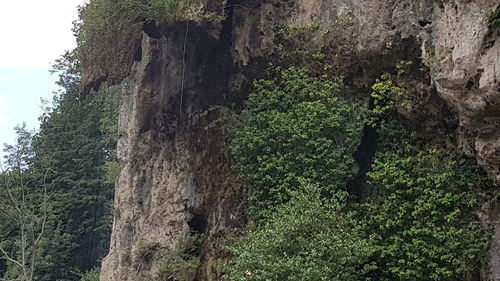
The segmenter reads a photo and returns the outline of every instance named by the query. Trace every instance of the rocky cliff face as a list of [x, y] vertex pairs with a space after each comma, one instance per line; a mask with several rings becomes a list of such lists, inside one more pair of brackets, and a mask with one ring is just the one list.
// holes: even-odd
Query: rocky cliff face
[[[421, 123], [430, 122], [430, 115], [440, 114], [437, 105], [444, 100], [459, 115], [462, 149], [476, 158], [494, 180], [500, 181], [500, 30], [488, 28], [485, 15], [499, 5], [497, 0], [401, 0], [350, 0], [232, 1], [226, 3], [210, 2], [208, 6], [223, 13], [227, 19], [219, 23], [186, 23], [165, 27], [145, 25], [141, 42], [132, 53], [135, 59], [120, 65], [121, 72], [109, 66], [87, 71], [90, 75], [83, 80], [94, 86], [101, 71], [112, 81], [129, 74], [122, 82], [123, 102], [120, 114], [120, 139], [118, 149], [122, 170], [116, 187], [115, 212], [111, 249], [103, 264], [101, 281], [161, 280], [162, 262], [183, 236], [206, 232], [211, 239], [232, 228], [242, 226], [245, 222], [241, 188], [228, 166], [229, 162], [224, 149], [225, 140], [220, 131], [209, 125], [219, 117], [212, 106], [240, 104], [249, 82], [263, 72], [266, 62], [276, 51], [277, 26], [320, 24], [306, 46], [312, 50], [320, 50], [334, 58], [330, 63], [358, 87], [369, 87], [378, 76], [409, 55], [422, 58], [428, 69], [422, 70], [424, 77], [413, 83], [408, 93], [420, 98], [419, 103], [407, 115]], [[484, 274], [484, 280], [500, 280], [500, 227], [495, 224], [496, 234], [489, 252], [490, 264]], [[207, 243], [201, 250], [201, 267], [186, 280], [217, 280], [217, 268], [210, 265], [210, 255], [216, 255]], [[482, 217], [489, 222], [498, 220], [496, 206], [485, 206]], [[439, 130], [436, 126], [429, 126], [427, 130]], [[130, 38], [141, 38], [139, 33]]]
[[118, 146], [118, 155], [122, 168], [116, 189], [114, 226], [110, 253], [103, 264], [103, 280], [149, 280], [162, 274], [162, 260], [168, 259], [169, 252], [173, 251], [181, 238], [191, 234], [206, 233], [213, 235], [227, 228], [243, 225], [241, 191], [227, 167], [229, 162], [223, 149], [224, 138], [210, 127], [214, 115], [209, 106], [228, 102], [227, 81], [232, 70], [223, 55], [217, 52], [221, 42], [209, 37], [204, 30], [194, 29], [190, 31], [191, 36], [185, 40], [186, 29], [172, 27], [168, 32], [155, 37], [145, 34], [142, 41], [142, 57], [134, 65], [128, 78], [123, 81], [123, 102], [119, 119], [120, 135]]

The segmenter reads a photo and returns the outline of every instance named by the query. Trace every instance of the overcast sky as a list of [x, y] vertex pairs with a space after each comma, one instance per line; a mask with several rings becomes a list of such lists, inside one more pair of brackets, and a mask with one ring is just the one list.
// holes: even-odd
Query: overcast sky
[[77, 6], [82, 4], [85, 0], [34, 0], [12, 1], [0, 0], [0, 122], [0, 156], [3, 148], [3, 143], [12, 143], [16, 140], [13, 131], [13, 127], [23, 122], [27, 123], [29, 128], [38, 128], [37, 118], [40, 113], [40, 97], [50, 98], [57, 89], [54, 83], [56, 78], [49, 74], [50, 65], [66, 50], [75, 48], [75, 41], [71, 31], [72, 23], [77, 17]]

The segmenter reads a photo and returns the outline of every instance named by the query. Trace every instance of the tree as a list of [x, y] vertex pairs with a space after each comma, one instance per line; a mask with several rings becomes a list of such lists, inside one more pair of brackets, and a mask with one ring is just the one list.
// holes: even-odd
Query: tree
[[111, 222], [111, 204], [114, 180], [109, 181], [108, 172], [110, 164], [115, 162], [114, 149], [116, 143], [116, 118], [117, 106], [114, 90], [106, 88], [83, 98], [79, 91], [79, 65], [73, 53], [67, 53], [54, 68], [60, 75], [59, 85], [64, 89], [55, 100], [55, 106], [44, 115], [39, 132], [34, 138], [33, 147], [37, 154], [33, 161], [33, 171], [37, 174], [51, 167], [58, 167], [48, 172], [46, 178], [48, 193], [54, 215], [48, 222], [51, 230], [49, 235], [52, 239], [45, 241], [44, 248], [45, 264], [38, 270], [39, 280], [75, 280], [79, 277], [71, 272], [90, 270], [99, 264], [100, 259], [106, 254], [109, 241]]
[[17, 141], [15, 145], [4, 144], [4, 148], [3, 151], [7, 154], [3, 157], [5, 158], [6, 166], [8, 170], [16, 173], [20, 173], [28, 169], [30, 164], [30, 160], [34, 157], [34, 153], [32, 149], [31, 144], [33, 136], [33, 132], [28, 130], [24, 122], [21, 126], [15, 126], [14, 130], [17, 136]]
[[45, 233], [47, 217], [47, 199], [46, 192], [43, 186], [32, 185], [28, 169], [34, 155], [31, 147], [32, 133], [26, 129], [26, 124], [21, 126], [16, 126], [15, 130], [18, 136], [16, 145], [5, 145], [7, 171], [2, 171], [0, 186], [0, 216], [2, 220], [0, 238], [0, 258], [6, 261], [9, 266], [6, 276], [8, 280], [34, 281], [34, 274], [39, 265], [41, 241]]
[[10, 279], [50, 281], [71, 281], [80, 279], [76, 272], [85, 272], [99, 265], [101, 259], [106, 254], [109, 243], [111, 220], [111, 204], [114, 180], [109, 172], [115, 166], [116, 122], [117, 104], [114, 91], [107, 88], [85, 97], [79, 94], [79, 63], [74, 53], [67, 53], [59, 60], [54, 68], [60, 79], [58, 83], [63, 89], [55, 96], [52, 105], [46, 104], [41, 119], [40, 131], [35, 135], [23, 126], [16, 128], [19, 137], [16, 144], [6, 146], [8, 170], [0, 174], [3, 181], [0, 200], [3, 216], [0, 220], [0, 238], [6, 269], [0, 264], [0, 276]]

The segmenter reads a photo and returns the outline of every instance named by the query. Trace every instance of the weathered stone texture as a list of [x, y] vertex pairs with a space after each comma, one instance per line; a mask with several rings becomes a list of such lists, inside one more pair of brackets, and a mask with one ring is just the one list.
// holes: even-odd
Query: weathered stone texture
[[[492, 30], [487, 25], [484, 15], [499, 5], [497, 0], [401, 0], [300, 0], [296, 1], [230, 1], [224, 10], [228, 20], [220, 24], [191, 25], [186, 37], [186, 24], [161, 29], [159, 38], [153, 38], [144, 32], [142, 42], [142, 58], [130, 67], [130, 75], [122, 82], [124, 100], [120, 114], [120, 139], [118, 149], [122, 170], [116, 188], [115, 213], [111, 249], [103, 264], [101, 281], [140, 281], [152, 279], [159, 269], [162, 256], [171, 249], [178, 239], [192, 231], [187, 223], [195, 216], [206, 218], [208, 234], [213, 234], [244, 223], [240, 186], [230, 173], [224, 149], [224, 138], [219, 131], [211, 129], [209, 125], [217, 116], [210, 106], [236, 104], [242, 101], [241, 91], [256, 72], [255, 67], [275, 52], [276, 27], [282, 24], [320, 24], [320, 28], [308, 44], [309, 48], [323, 51], [334, 57], [333, 64], [362, 86], [368, 86], [393, 63], [399, 53], [416, 51], [428, 67], [430, 78], [422, 82], [421, 88], [430, 93], [435, 93], [459, 114], [461, 128], [471, 139], [472, 145], [465, 145], [468, 154], [475, 156], [492, 178], [500, 182], [500, 29]], [[498, 227], [490, 252], [491, 266], [486, 270], [485, 281], [500, 276], [498, 238], [500, 231]], [[137, 253], [145, 243], [156, 246], [154, 260], [145, 262]], [[440, 98], [422, 94], [430, 104]], [[199, 273], [195, 280], [209, 280], [206, 276]], [[498, 215], [491, 213], [488, 220], [499, 220]]]

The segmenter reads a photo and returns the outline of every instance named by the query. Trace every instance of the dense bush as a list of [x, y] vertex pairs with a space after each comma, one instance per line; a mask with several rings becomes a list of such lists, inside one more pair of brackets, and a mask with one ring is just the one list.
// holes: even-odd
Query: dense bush
[[255, 90], [249, 97], [240, 116], [241, 121], [234, 126], [230, 149], [236, 161], [235, 167], [244, 181], [248, 183], [249, 214], [254, 215], [270, 210], [288, 201], [292, 192], [309, 183], [317, 184], [325, 195], [344, 189], [345, 181], [355, 174], [355, 165], [352, 155], [358, 142], [362, 125], [360, 109], [346, 102], [343, 95], [346, 90], [340, 78], [311, 77], [306, 70], [294, 68], [279, 70], [276, 78], [272, 80], [260, 80], [255, 83]]
[[[346, 102], [342, 80], [313, 77], [305, 70], [290, 68], [279, 71], [276, 79], [256, 81], [254, 92], [250, 95], [237, 125], [233, 127], [230, 149], [235, 159], [235, 167], [248, 186], [249, 211], [251, 215], [265, 215], [248, 234], [236, 239], [229, 248], [235, 257], [227, 266], [228, 280], [307, 280], [422, 281], [455, 280], [476, 274], [490, 234], [475, 223], [474, 210], [478, 209], [492, 184], [476, 164], [461, 156], [447, 140], [429, 140], [402, 126], [405, 122], [396, 109], [405, 104], [403, 89], [386, 74], [372, 86], [373, 109], [365, 115], [357, 104]], [[347, 195], [341, 192], [356, 169], [352, 157], [363, 122], [377, 129], [379, 138], [376, 156], [363, 185], [368, 200], [361, 204], [348, 203]], [[364, 121], [359, 116], [369, 116]]]
[[276, 212], [271, 215], [269, 222], [256, 230], [250, 232], [229, 249], [237, 256], [233, 261], [228, 270], [228, 280], [237, 281], [307, 281], [317, 281], [321, 280], [336, 281], [353, 281], [360, 280], [372, 248], [369, 240], [364, 237], [363, 230], [354, 213], [347, 208], [345, 194], [340, 193], [332, 199], [323, 199], [317, 192], [321, 188], [310, 185], [304, 191], [294, 194], [293, 199], [279, 208]]
[[476, 271], [489, 237], [474, 221], [473, 210], [478, 208], [478, 193], [491, 184], [480, 172], [477, 166], [442, 144], [419, 144], [412, 133], [400, 128], [389, 127], [381, 132], [384, 139], [382, 150], [377, 153], [371, 172], [367, 175], [370, 188], [376, 195], [372, 197], [373, 202], [368, 204], [369, 232], [375, 233], [373, 242], [377, 245], [377, 262], [379, 270], [376, 274], [376, 280], [446, 280]]

